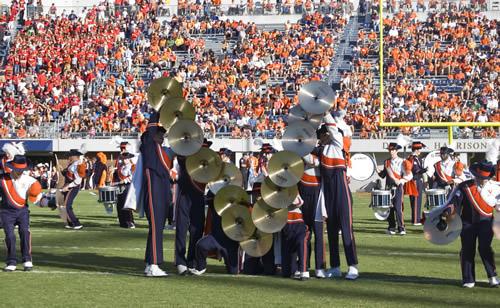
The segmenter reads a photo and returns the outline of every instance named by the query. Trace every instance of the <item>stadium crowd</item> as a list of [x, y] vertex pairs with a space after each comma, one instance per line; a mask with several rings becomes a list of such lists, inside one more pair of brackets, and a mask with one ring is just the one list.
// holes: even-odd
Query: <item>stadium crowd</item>
[[[328, 78], [336, 42], [348, 20], [349, 0], [316, 3], [314, 13], [309, 13], [310, 1], [294, 0], [293, 12], [306, 12], [298, 23], [286, 23], [284, 30], [267, 31], [250, 22], [224, 21], [211, 14], [220, 2], [201, 3], [190, 1], [179, 2], [178, 12], [167, 21], [157, 17], [167, 13], [163, 1], [135, 0], [135, 6], [116, 0], [113, 6], [106, 2], [82, 11], [58, 14], [54, 5], [44, 14], [33, 14], [27, 17], [10, 50], [4, 72], [4, 78], [0, 78], [0, 138], [39, 138], [44, 122], [58, 122], [63, 139], [81, 135], [90, 138], [103, 134], [136, 134], [144, 131], [149, 115], [146, 93], [149, 80], [163, 76], [172, 76], [185, 85], [185, 95], [197, 109], [197, 120], [209, 138], [219, 134], [237, 138], [281, 136], [284, 130], [288, 108], [297, 103], [297, 91], [304, 82]], [[446, 13], [431, 13], [425, 22], [418, 21], [406, 0], [399, 3], [390, 0], [387, 8], [402, 9], [384, 20], [386, 60], [383, 67], [388, 80], [385, 89], [385, 118], [391, 121], [499, 121], [498, 96], [498, 45], [497, 21], [484, 18], [472, 11], [463, 9]], [[358, 46], [354, 48], [354, 71], [344, 74], [337, 104], [348, 111], [347, 121], [359, 132], [361, 138], [383, 138], [387, 131], [378, 127], [378, 95], [376, 86], [378, 45], [376, 4], [373, 0], [372, 24], [359, 32]], [[483, 130], [485, 136], [492, 137], [497, 133], [494, 129]], [[437, 79], [444, 80], [446, 87], [433, 83]], [[425, 2], [431, 10], [436, 1]], [[280, 3], [280, 9], [287, 6], [288, 0]], [[219, 48], [206, 49], [208, 43]], [[422, 132], [417, 128], [406, 133]], [[246, 11], [253, 1], [247, 0]], [[472, 5], [481, 5], [482, 1], [475, 1]], [[420, 0], [415, 4], [421, 9]]]
[[[499, 92], [495, 90], [499, 85], [498, 21], [487, 18], [475, 11], [466, 9], [459, 10], [451, 4], [444, 13], [439, 10], [429, 14], [425, 20], [420, 21], [414, 10], [401, 10], [384, 20], [384, 120], [392, 122], [500, 122], [500, 110], [498, 106]], [[371, 26], [360, 30], [354, 60], [355, 68], [353, 72], [345, 73], [341, 82], [344, 103], [350, 111], [353, 126], [361, 131], [361, 139], [384, 135], [377, 126], [379, 105], [378, 78], [378, 55], [379, 51], [378, 30], [378, 15], [373, 13]], [[492, 128], [481, 130], [480, 137], [495, 138], [498, 132]], [[473, 132], [469, 127], [461, 131], [462, 137], [471, 137]], [[419, 129], [404, 128], [403, 133], [418, 133]]]

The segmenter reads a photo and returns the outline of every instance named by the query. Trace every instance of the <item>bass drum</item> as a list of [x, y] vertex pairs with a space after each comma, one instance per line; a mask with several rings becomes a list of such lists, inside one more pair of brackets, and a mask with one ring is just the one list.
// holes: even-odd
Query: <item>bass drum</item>
[[372, 157], [361, 153], [356, 153], [351, 158], [351, 165], [350, 176], [355, 180], [359, 181], [363, 181], [367, 180], [372, 177], [375, 171], [375, 163]]
[[424, 168], [427, 168], [427, 172], [425, 173], [429, 176], [427, 177], [432, 177], [434, 173], [435, 170], [433, 165], [441, 160], [440, 153], [439, 151], [431, 151], [433, 152], [429, 152], [423, 161]]

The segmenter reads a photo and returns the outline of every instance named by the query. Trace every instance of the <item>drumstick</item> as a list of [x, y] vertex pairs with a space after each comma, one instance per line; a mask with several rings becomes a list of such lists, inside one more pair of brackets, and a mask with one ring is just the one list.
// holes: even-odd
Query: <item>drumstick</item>
[[50, 192], [51, 187], [52, 175], [52, 161], [51, 159], [49, 163], [48, 180], [48, 189]]
[[372, 155], [375, 166], [375, 168], [377, 172], [377, 175], [380, 171], [381, 172], [379, 168], [378, 167], [377, 160], [375, 155], [376, 154], [372, 152]]

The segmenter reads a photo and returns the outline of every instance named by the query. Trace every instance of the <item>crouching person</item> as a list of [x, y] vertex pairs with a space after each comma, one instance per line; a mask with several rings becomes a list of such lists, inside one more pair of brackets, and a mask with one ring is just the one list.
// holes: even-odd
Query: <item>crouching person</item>
[[6, 164], [12, 171], [8, 174], [4, 174], [0, 176], [0, 191], [2, 198], [0, 205], [0, 216], [3, 222], [7, 252], [6, 266], [3, 271], [11, 272], [16, 270], [17, 261], [16, 254], [16, 237], [14, 231], [15, 225], [19, 225], [19, 232], [21, 244], [21, 252], [24, 271], [31, 271], [33, 267], [31, 252], [31, 241], [28, 202], [36, 203], [40, 200], [42, 189], [40, 183], [32, 177], [24, 173], [28, 168], [26, 156], [16, 155], [13, 160]]
[[281, 232], [282, 250], [282, 276], [302, 280], [306, 280], [310, 278], [307, 265], [307, 240], [309, 236], [309, 231], [304, 222], [301, 207], [304, 202], [299, 194], [297, 197], [289, 208], [288, 219], [287, 223]]

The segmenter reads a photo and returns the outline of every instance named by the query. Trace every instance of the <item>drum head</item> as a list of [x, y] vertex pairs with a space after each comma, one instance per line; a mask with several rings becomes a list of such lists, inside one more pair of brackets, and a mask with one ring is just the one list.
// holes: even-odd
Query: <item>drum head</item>
[[427, 168], [427, 170], [426, 174], [430, 177], [434, 174], [434, 164], [440, 161], [441, 160], [440, 153], [439, 151], [433, 151], [429, 153], [426, 156], [423, 161], [424, 168]]
[[375, 163], [372, 158], [365, 154], [358, 153], [351, 156], [351, 165], [352, 165], [350, 173], [351, 178], [358, 181], [363, 181], [367, 180], [372, 177], [375, 171]]
[[374, 210], [374, 215], [378, 221], [384, 221], [388, 218], [390, 213], [390, 209], [385, 210], [385, 211], [381, 209], [376, 209], [378, 210]]

